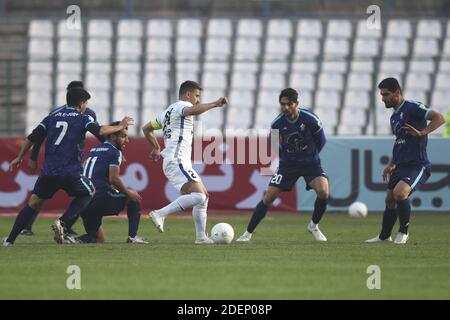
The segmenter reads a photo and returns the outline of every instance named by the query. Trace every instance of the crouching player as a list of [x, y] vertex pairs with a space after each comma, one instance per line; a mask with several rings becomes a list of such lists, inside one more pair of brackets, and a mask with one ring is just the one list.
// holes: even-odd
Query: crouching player
[[[141, 210], [140, 203], [142, 199], [138, 192], [128, 188], [124, 185], [119, 176], [122, 159], [122, 150], [128, 142], [127, 128], [114, 134], [108, 135], [105, 142], [98, 145], [91, 149], [88, 157], [85, 163], [83, 175], [90, 178], [96, 189], [96, 193], [85, 209], [80, 213], [86, 232], [87, 233], [76, 238], [66, 237], [67, 242], [93, 243], [98, 242], [103, 242], [103, 239], [98, 239], [99, 235], [103, 234], [101, 226], [103, 216], [117, 215], [127, 206], [127, 211], [129, 227], [127, 243], [149, 243], [137, 236], [137, 231], [139, 226]], [[115, 126], [118, 122], [113, 123]]]

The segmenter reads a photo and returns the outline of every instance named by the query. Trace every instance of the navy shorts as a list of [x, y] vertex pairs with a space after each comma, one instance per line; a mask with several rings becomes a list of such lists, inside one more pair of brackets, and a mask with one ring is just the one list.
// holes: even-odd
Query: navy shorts
[[91, 181], [86, 177], [81, 175], [79, 176], [51, 176], [41, 175], [37, 180], [33, 189], [33, 193], [41, 199], [48, 199], [52, 198], [55, 193], [61, 189], [63, 189], [69, 196], [74, 197], [79, 197], [93, 195], [95, 190], [95, 189]]
[[306, 190], [310, 190], [309, 182], [310, 182], [317, 177], [322, 176], [328, 178], [326, 174], [322, 168], [320, 163], [315, 163], [307, 165], [292, 166], [280, 165], [278, 169], [276, 174], [273, 175], [270, 181], [269, 186], [280, 188], [282, 192], [287, 192], [292, 190], [292, 188], [300, 177], [304, 177], [306, 184]]
[[421, 165], [398, 165], [391, 175], [388, 184], [388, 189], [393, 190], [399, 181], [403, 181], [407, 183], [412, 189], [411, 194], [419, 186], [425, 183], [429, 178], [431, 174], [430, 171], [430, 167], [426, 167]]
[[86, 242], [95, 242], [97, 232], [102, 223], [102, 218], [105, 216], [117, 215], [127, 206], [129, 211], [140, 213], [141, 209], [140, 204], [134, 201], [128, 201], [128, 197], [122, 193], [109, 191], [107, 192], [101, 192], [100, 194], [96, 194], [87, 206], [80, 214], [82, 218], [85, 229], [88, 235], [86, 239], [90, 239]]
[[104, 192], [95, 195], [84, 210], [79, 214], [83, 219], [93, 215], [102, 216], [112, 215], [116, 215], [120, 213], [124, 209], [127, 202], [128, 198], [127, 196], [121, 193]]

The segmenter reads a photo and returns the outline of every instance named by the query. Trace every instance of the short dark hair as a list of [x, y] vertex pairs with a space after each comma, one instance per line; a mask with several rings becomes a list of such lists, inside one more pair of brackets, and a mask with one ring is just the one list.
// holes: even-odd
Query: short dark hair
[[196, 82], [194, 81], [189, 80], [184, 82], [180, 85], [179, 94], [180, 97], [187, 92], [189, 92], [193, 91], [197, 89], [201, 91], [202, 90], [203, 90], [201, 86]]
[[68, 90], [66, 96], [66, 101], [68, 106], [77, 107], [79, 106], [79, 104], [88, 100], [91, 98], [90, 94], [85, 90], [83, 88], [75, 87]]
[[396, 90], [400, 90], [400, 92], [402, 91], [399, 83], [396, 78], [390, 77], [388, 78], [386, 78], [379, 83], [378, 88], [381, 89], [387, 89], [391, 92], [395, 92]]
[[[110, 123], [109, 126], [116, 126], [120, 124], [122, 122], [118, 121], [114, 121]], [[109, 136], [114, 135], [118, 136], [120, 132], [121, 131], [118, 131], [114, 133], [108, 135], [107, 138], [109, 138]], [[129, 128], [124, 128], [127, 129]]]
[[279, 102], [281, 102], [282, 97], [286, 97], [288, 98], [290, 102], [297, 102], [298, 100], [298, 93], [295, 89], [289, 88], [287, 88], [282, 90], [279, 96]]
[[84, 85], [82, 81], [71, 81], [68, 85], [66, 89], [67, 90], [71, 90], [69, 89], [77, 87], [80, 88], [84, 88]]

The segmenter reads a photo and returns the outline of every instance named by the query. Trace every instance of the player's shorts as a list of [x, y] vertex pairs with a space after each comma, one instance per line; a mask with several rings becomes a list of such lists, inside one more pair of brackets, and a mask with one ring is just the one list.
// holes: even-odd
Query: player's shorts
[[106, 215], [116, 215], [120, 213], [124, 209], [127, 202], [128, 198], [125, 194], [118, 192], [112, 192], [104, 192], [95, 195], [84, 210], [79, 214], [84, 218], [90, 214], [94, 214], [103, 216]]
[[415, 191], [415, 189], [426, 182], [429, 178], [431, 174], [429, 166], [427, 167], [420, 165], [403, 165], [401, 164], [395, 167], [397, 168], [392, 172], [388, 184], [388, 190], [393, 190], [399, 181], [403, 181], [407, 183], [412, 189], [411, 193]]
[[309, 182], [310, 182], [318, 176], [322, 176], [328, 179], [327, 175], [322, 168], [320, 163], [313, 163], [315, 164], [296, 166], [288, 166], [280, 164], [276, 174], [273, 175], [270, 181], [269, 186], [280, 188], [282, 192], [287, 192], [292, 190], [292, 188], [296, 183], [299, 178], [303, 176], [306, 183], [306, 190], [310, 190]]
[[201, 179], [198, 173], [194, 170], [190, 161], [170, 160], [163, 160], [163, 171], [166, 177], [175, 188], [180, 191], [184, 184], [191, 181], [197, 182], [201, 182]]
[[74, 197], [93, 196], [95, 189], [91, 181], [86, 177], [81, 175], [79, 176], [51, 176], [41, 175], [37, 180], [34, 187], [33, 193], [41, 199], [48, 199], [52, 198], [55, 193], [61, 189], [63, 189], [69, 196]]
[[128, 197], [124, 194], [119, 192], [107, 191], [109, 192], [103, 192], [96, 194], [80, 214], [83, 220], [83, 223], [87, 233], [92, 237], [92, 242], [95, 242], [95, 236], [102, 223], [102, 217], [105, 216], [117, 215], [124, 210], [125, 206], [128, 206], [128, 209], [132, 208], [136, 212], [140, 212], [141, 208], [139, 203], [134, 201], [129, 201]]

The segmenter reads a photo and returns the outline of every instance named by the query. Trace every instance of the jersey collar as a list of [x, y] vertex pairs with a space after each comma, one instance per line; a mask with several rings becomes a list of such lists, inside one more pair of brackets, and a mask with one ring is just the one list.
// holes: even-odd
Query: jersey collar
[[401, 108], [402, 108], [406, 101], [405, 99], [404, 99], [400, 106], [396, 109], [395, 108], [394, 113], [398, 113]]
[[103, 142], [111, 145], [111, 146], [118, 150], [120, 150], [118, 148], [108, 141]]

